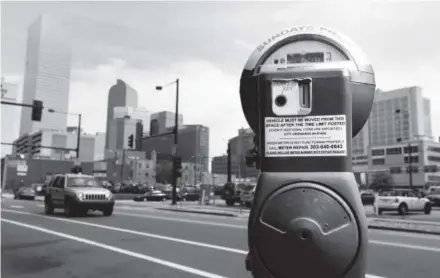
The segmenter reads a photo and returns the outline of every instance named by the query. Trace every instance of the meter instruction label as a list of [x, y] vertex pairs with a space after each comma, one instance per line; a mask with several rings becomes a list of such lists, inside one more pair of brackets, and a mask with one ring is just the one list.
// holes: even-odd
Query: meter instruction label
[[318, 156], [347, 156], [346, 121], [346, 115], [327, 115], [323, 116], [287, 117], [265, 117], [265, 157], [295, 157]]

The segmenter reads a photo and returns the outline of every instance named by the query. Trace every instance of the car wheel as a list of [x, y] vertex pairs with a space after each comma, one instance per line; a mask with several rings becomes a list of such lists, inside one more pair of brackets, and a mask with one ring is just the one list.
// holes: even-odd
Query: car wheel
[[226, 200], [227, 207], [228, 206], [234, 206], [235, 202], [234, 200]]
[[378, 209], [378, 215], [382, 215], [382, 211], [383, 213], [382, 209]]
[[406, 204], [402, 204], [400, 205], [399, 205], [398, 209], [398, 213], [401, 215], [406, 215], [408, 212], [408, 206]]
[[52, 203], [50, 198], [45, 198], [45, 213], [49, 215], [52, 214], [53, 214], [54, 210]]
[[73, 206], [70, 201], [65, 201], [64, 210], [66, 217], [70, 217], [74, 216], [74, 211]]
[[113, 212], [113, 207], [110, 208], [105, 210], [104, 209], [103, 214], [105, 216], [111, 216]]
[[424, 207], [424, 214], [428, 215], [431, 214], [432, 208], [431, 204], [430, 203], [426, 203]]

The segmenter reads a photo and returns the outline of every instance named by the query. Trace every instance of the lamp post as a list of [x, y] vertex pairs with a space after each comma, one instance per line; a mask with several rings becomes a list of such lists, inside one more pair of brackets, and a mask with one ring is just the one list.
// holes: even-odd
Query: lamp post
[[179, 92], [179, 80], [177, 77], [177, 79], [171, 82], [161, 86], [156, 86], [156, 90], [162, 91], [164, 87], [165, 87], [169, 85], [174, 84], [176, 85], [176, 92], [175, 111], [175, 115], [174, 136], [174, 143], [172, 151], [173, 159], [173, 179], [172, 200], [172, 205], [176, 205], [177, 203], [177, 169], [175, 169], [174, 159], [177, 155], [178, 135], [178, 124]]

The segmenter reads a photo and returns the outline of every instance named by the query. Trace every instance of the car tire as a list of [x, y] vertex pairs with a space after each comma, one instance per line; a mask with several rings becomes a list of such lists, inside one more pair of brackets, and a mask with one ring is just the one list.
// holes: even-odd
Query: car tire
[[69, 201], [67, 200], [65, 201], [64, 210], [66, 217], [73, 217], [74, 215], [74, 209], [72, 203]]
[[252, 204], [251, 202], [246, 202], [245, 204], [247, 208], [251, 208]]
[[226, 200], [227, 207], [228, 206], [234, 206], [235, 202], [234, 200]]
[[403, 203], [404, 204], [400, 204], [398, 208], [398, 212], [400, 215], [404, 215], [408, 214], [408, 207], [407, 205]]
[[103, 215], [109, 217], [107, 216], [111, 216], [113, 212], [113, 207], [110, 208], [103, 211]]
[[54, 210], [54, 207], [53, 206], [50, 198], [46, 197], [45, 200], [45, 213], [49, 215], [53, 214]]
[[424, 207], [424, 214], [428, 215], [431, 214], [432, 208], [431, 204], [430, 203], [426, 203]]

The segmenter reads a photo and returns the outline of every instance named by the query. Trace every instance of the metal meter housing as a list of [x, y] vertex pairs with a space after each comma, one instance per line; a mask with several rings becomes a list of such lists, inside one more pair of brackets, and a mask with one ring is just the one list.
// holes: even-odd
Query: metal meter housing
[[[367, 120], [371, 111], [374, 95], [376, 88], [373, 67], [363, 52], [353, 41], [343, 34], [327, 27], [306, 25], [290, 28], [270, 37], [256, 48], [249, 58], [242, 72], [240, 83], [240, 97], [243, 111], [249, 125], [254, 132], [258, 131], [259, 122], [258, 111], [259, 107], [257, 94], [258, 90], [258, 76], [263, 73], [281, 73], [285, 72], [345, 69], [349, 72], [350, 84], [349, 90], [352, 95], [352, 137], [356, 136], [363, 127]], [[303, 112], [296, 115], [307, 114], [307, 110]]]

